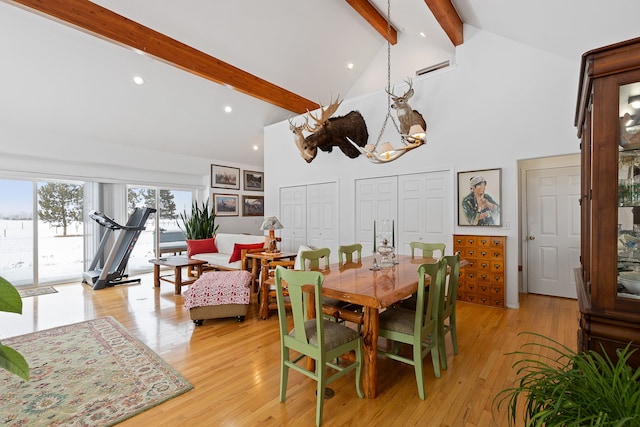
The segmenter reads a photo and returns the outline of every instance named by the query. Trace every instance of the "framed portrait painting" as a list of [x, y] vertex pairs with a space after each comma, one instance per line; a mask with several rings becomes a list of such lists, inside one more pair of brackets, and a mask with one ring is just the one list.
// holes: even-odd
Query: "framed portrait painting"
[[239, 210], [238, 206], [239, 196], [232, 194], [213, 194], [214, 206], [214, 214], [218, 216], [239, 216]]
[[264, 216], [264, 196], [249, 196], [243, 195], [243, 216]]
[[238, 168], [216, 165], [211, 164], [211, 188], [222, 188], [238, 190], [240, 189], [240, 169]]
[[501, 215], [501, 168], [496, 169], [488, 169], [462, 172], [458, 172], [458, 226], [502, 226]]
[[264, 174], [263, 172], [244, 170], [244, 191], [264, 191]]

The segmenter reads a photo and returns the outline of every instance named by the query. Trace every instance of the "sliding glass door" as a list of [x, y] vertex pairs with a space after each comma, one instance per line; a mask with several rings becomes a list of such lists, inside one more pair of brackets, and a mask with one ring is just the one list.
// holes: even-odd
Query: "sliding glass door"
[[81, 280], [83, 268], [83, 237], [84, 231], [82, 215], [83, 211], [83, 182], [59, 182], [0, 179], [0, 197], [3, 202], [0, 211], [0, 275], [16, 286], [27, 287], [69, 281]]
[[128, 186], [127, 191], [127, 208], [129, 217], [136, 207], [153, 207], [158, 211], [150, 217], [146, 224], [146, 229], [142, 231], [129, 259], [129, 273], [134, 274], [147, 271], [151, 271], [152, 267], [148, 260], [155, 258], [156, 242], [160, 233], [167, 232], [180, 231], [177, 221], [179, 214], [185, 211], [190, 212], [193, 195], [193, 191], [133, 186]]
[[0, 209], [0, 275], [16, 286], [32, 286], [34, 281], [34, 212], [33, 208], [34, 202], [34, 186], [32, 181], [8, 180], [0, 180], [0, 198], [2, 202]]
[[81, 280], [84, 264], [84, 257], [83, 184], [70, 182], [46, 182], [38, 181], [37, 186], [37, 209], [38, 227], [36, 240], [38, 255], [38, 284], [45, 284]]

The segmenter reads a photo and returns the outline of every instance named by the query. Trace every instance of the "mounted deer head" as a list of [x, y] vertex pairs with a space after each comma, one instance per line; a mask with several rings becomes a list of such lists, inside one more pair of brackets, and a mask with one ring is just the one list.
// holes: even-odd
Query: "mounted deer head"
[[294, 135], [294, 140], [295, 144], [299, 150], [302, 157], [308, 163], [315, 158], [317, 153], [317, 149], [308, 146], [305, 142], [305, 138], [303, 134], [303, 130], [307, 130], [309, 128], [308, 121], [308, 117], [304, 115], [305, 123], [299, 126], [294, 123], [290, 118], [289, 121], [289, 127]]
[[426, 132], [426, 123], [423, 117], [417, 110], [413, 110], [407, 101], [413, 96], [414, 92], [412, 85], [412, 81], [409, 77], [405, 82], [408, 84], [409, 88], [402, 96], [397, 96], [392, 92], [385, 90], [391, 97], [393, 101], [392, 108], [397, 109], [397, 116], [400, 123], [400, 130], [402, 134], [407, 135], [412, 125], [420, 125]]

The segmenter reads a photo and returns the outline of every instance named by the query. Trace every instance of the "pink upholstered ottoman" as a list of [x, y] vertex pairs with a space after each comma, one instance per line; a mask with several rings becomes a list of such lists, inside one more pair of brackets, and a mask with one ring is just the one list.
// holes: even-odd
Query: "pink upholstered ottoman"
[[191, 319], [200, 327], [205, 319], [236, 317], [238, 322], [244, 321], [250, 300], [250, 292], [251, 274], [247, 271], [213, 271], [202, 274], [185, 292], [184, 308], [189, 310]]

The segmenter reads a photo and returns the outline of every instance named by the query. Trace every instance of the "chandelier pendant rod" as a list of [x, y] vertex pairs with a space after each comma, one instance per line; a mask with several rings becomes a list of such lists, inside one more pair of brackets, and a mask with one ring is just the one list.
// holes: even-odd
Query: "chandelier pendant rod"
[[382, 125], [382, 126], [379, 134], [373, 149], [377, 151], [378, 146], [382, 139], [389, 117], [391, 119], [399, 134], [399, 130], [397, 125], [391, 114], [391, 45], [390, 41], [391, 35], [391, 24], [390, 20], [391, 6], [391, 0], [388, 0], [387, 15], [387, 85], [386, 89], [387, 97], [387, 113]]

